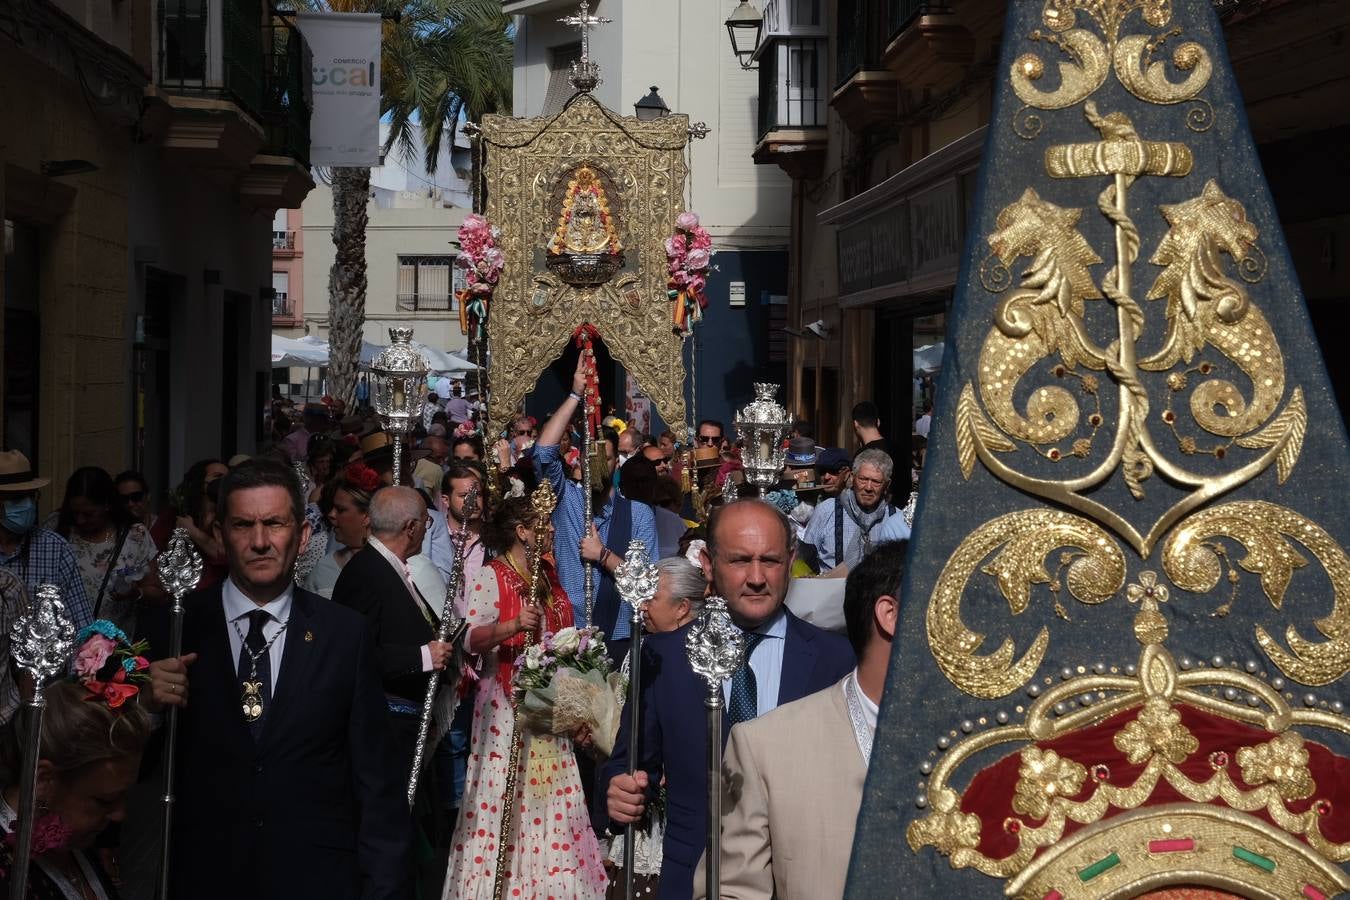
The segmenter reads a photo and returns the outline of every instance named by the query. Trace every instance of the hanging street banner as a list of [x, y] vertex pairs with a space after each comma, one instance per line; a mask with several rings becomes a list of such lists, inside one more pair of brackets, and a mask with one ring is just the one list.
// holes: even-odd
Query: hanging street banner
[[380, 14], [339, 13], [299, 13], [297, 24], [310, 48], [312, 56], [312, 107], [310, 161], [314, 166], [361, 167], [378, 165], [379, 159], [379, 135], [381, 18]]

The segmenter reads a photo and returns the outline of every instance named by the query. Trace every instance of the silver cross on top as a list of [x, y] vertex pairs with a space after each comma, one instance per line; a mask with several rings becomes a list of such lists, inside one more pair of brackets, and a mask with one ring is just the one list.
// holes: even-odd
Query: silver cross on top
[[572, 64], [569, 81], [576, 90], [586, 92], [593, 90], [601, 81], [599, 74], [599, 66], [590, 59], [589, 46], [589, 31], [598, 25], [612, 23], [611, 19], [590, 14], [590, 0], [581, 0], [578, 14], [556, 20], [565, 25], [579, 29], [581, 36], [581, 58]]

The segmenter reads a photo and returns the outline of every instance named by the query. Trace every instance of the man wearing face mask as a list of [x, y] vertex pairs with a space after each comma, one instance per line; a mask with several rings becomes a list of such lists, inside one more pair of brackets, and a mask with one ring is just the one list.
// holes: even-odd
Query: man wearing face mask
[[0, 456], [0, 501], [3, 505], [3, 513], [0, 517], [0, 566], [13, 574], [23, 582], [31, 597], [39, 584], [50, 583], [60, 588], [62, 601], [77, 630], [92, 622], [92, 612], [74, 555], [66, 541], [53, 532], [37, 526], [36, 492], [50, 483], [50, 479], [34, 477], [29, 459], [20, 451], [1, 451]]

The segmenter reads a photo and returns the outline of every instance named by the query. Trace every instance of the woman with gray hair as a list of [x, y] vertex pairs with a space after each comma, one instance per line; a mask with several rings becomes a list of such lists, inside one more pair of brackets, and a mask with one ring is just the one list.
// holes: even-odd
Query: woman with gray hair
[[[707, 590], [707, 583], [701, 569], [683, 556], [672, 556], [655, 563], [660, 574], [656, 593], [642, 607], [645, 630], [652, 633], [675, 631], [693, 621], [703, 611]], [[648, 819], [635, 833], [635, 871], [638, 897], [656, 896], [662, 862], [662, 847], [664, 828], [663, 802], [650, 809]], [[613, 839], [608, 856], [611, 874], [607, 900], [619, 900], [625, 896], [622, 872], [624, 853], [624, 836], [621, 832]], [[626, 654], [620, 669], [626, 680], [629, 673], [630, 661]]]

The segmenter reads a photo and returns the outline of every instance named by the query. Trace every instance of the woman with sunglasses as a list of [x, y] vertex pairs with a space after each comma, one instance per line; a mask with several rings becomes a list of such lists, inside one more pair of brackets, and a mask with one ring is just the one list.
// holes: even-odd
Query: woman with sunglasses
[[126, 633], [135, 634], [140, 604], [147, 592], [158, 597], [157, 581], [151, 577], [150, 567], [157, 551], [146, 525], [131, 519], [108, 472], [99, 467], [84, 467], [76, 470], [68, 479], [62, 504], [55, 515], [54, 530], [67, 540], [75, 557], [95, 618], [110, 619]]
[[149, 529], [154, 521], [154, 511], [147, 481], [142, 473], [132, 470], [127, 470], [117, 475], [114, 480], [114, 485], [117, 492], [119, 501], [130, 520], [140, 523]]

